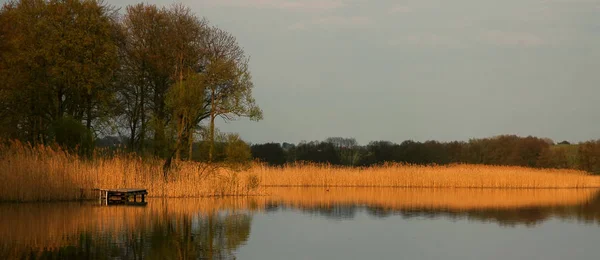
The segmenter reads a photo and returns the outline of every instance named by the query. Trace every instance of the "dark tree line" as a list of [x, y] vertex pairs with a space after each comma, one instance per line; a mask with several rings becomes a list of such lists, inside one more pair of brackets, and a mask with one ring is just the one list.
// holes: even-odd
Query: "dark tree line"
[[459, 163], [534, 167], [545, 168], [579, 169], [591, 172], [600, 173], [600, 141], [591, 141], [575, 145], [564, 142], [556, 144], [551, 140], [529, 136], [523, 137], [512, 135], [502, 135], [490, 138], [474, 139], [464, 142], [457, 141], [449, 142], [428, 141], [424, 142], [405, 141], [400, 144], [387, 141], [374, 141], [364, 146], [359, 146], [353, 138], [329, 138], [324, 141], [303, 142], [297, 145], [288, 145], [284, 146], [277, 143], [257, 144], [251, 146], [253, 158], [271, 165], [282, 165], [286, 163], [302, 162], [323, 163], [345, 166], [365, 166], [378, 165], [389, 162], [425, 165], [433, 164], [442, 165]]
[[253, 85], [248, 67], [248, 58], [234, 36], [192, 13], [190, 9], [179, 4], [161, 8], [154, 5], [138, 4], [126, 7], [122, 12], [100, 1], [90, 0], [19, 0], [6, 2], [0, 10], [0, 104], [0, 138], [21, 140], [33, 144], [58, 144], [68, 148], [81, 147], [92, 149], [94, 137], [116, 134], [126, 141], [127, 150], [145, 155], [180, 158], [192, 158], [193, 145], [199, 138], [208, 143], [208, 160], [212, 160], [215, 152], [215, 118], [233, 120], [242, 116], [257, 120], [262, 119], [262, 112], [255, 103], [252, 94]]

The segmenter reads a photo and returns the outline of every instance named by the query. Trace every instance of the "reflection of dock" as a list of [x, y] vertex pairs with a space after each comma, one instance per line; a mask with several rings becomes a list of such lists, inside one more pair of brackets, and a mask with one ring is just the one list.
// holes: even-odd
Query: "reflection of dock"
[[107, 204], [105, 205], [114, 204], [142, 205], [146, 204], [145, 200], [145, 196], [148, 194], [146, 189], [94, 189], [99, 191], [99, 199], [101, 204]]

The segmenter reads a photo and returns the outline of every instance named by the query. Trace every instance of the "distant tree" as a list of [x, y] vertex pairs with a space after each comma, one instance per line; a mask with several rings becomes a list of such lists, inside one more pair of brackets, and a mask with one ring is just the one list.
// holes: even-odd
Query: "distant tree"
[[598, 174], [600, 173], [600, 139], [595, 141], [589, 141], [579, 144], [578, 152], [579, 164], [580, 169], [586, 171]]
[[334, 146], [340, 160], [340, 164], [348, 166], [353, 166], [358, 164], [360, 159], [359, 156], [358, 144], [355, 138], [330, 137], [325, 140], [326, 143], [330, 143]]
[[398, 145], [394, 143], [387, 141], [373, 141], [368, 144], [366, 148], [368, 152], [367, 156], [372, 159], [364, 159], [374, 164], [381, 164], [385, 162], [390, 162], [399, 161], [400, 157], [398, 155], [400, 150]]
[[340, 159], [338, 153], [337, 153], [333, 144], [324, 142], [316, 142], [301, 143], [297, 146], [296, 151], [296, 157], [298, 161], [302, 161], [318, 163], [327, 163], [336, 165], [340, 165]]
[[335, 147], [342, 148], [349, 148], [356, 147], [358, 144], [355, 138], [334, 137], [328, 137], [324, 142], [333, 144]]
[[425, 150], [425, 154], [423, 159], [421, 163], [424, 164], [448, 164], [450, 161], [450, 157], [448, 154], [444, 144], [436, 141], [426, 141], [423, 145], [423, 149]]
[[445, 144], [445, 148], [449, 163], [466, 163], [468, 162], [467, 151], [468, 148], [467, 143], [463, 142], [454, 141]]
[[286, 163], [286, 155], [284, 150], [280, 144], [276, 143], [267, 143], [265, 144], [256, 144], [251, 146], [252, 155], [254, 159], [258, 159], [259, 161], [267, 163], [270, 165], [282, 165]]
[[563, 147], [557, 146], [559, 147], [552, 147], [548, 149], [543, 150], [538, 158], [537, 167], [544, 168], [555, 168], [560, 169], [569, 168], [569, 160], [567, 154], [567, 150]]
[[294, 149], [296, 146], [293, 144], [285, 142], [284, 141], [281, 145], [282, 149], [285, 151], [287, 151], [291, 149]]

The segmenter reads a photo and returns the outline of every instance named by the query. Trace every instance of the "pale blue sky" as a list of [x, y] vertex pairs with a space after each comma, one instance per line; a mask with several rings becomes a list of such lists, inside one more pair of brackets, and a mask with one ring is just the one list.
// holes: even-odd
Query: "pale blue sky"
[[[460, 140], [504, 134], [532, 135], [560, 140], [580, 141], [600, 138], [600, 0], [406, 0], [402, 1], [328, 0], [201, 0], [182, 2], [200, 16], [206, 17], [210, 22], [234, 34], [251, 59], [250, 63], [255, 85], [254, 96], [264, 112], [265, 120], [258, 122], [240, 120], [219, 126], [223, 131], [239, 133], [246, 140], [254, 143], [311, 140], [321, 140], [330, 136], [356, 137], [363, 144], [371, 140]], [[108, 0], [109, 4], [120, 6], [139, 2], [131, 0], [118, 1]], [[166, 6], [174, 1], [148, 1]]]

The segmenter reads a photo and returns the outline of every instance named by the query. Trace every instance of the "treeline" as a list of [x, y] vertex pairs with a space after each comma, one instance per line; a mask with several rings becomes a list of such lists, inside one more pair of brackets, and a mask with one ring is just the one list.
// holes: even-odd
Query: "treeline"
[[286, 143], [281, 144], [277, 143], [255, 144], [251, 146], [253, 158], [271, 165], [279, 165], [298, 162], [326, 163], [334, 165], [363, 167], [391, 162], [426, 165], [431, 164], [441, 165], [457, 163], [517, 166], [548, 168], [578, 169], [596, 173], [600, 173], [600, 141], [590, 141], [574, 145], [565, 141], [558, 144], [549, 139], [544, 139], [530, 136], [526, 137], [521, 137], [513, 135], [503, 135], [490, 138], [474, 139], [464, 142], [457, 141], [449, 142], [428, 141], [424, 142], [405, 141], [400, 144], [387, 141], [374, 141], [365, 146], [358, 145], [354, 138], [329, 138], [324, 141], [302, 142], [297, 145]]
[[67, 148], [85, 152], [91, 151], [97, 137], [116, 134], [124, 139], [128, 150], [139, 154], [167, 158], [192, 158], [193, 144], [200, 139], [207, 144], [208, 161], [212, 160], [215, 153], [215, 119], [220, 117], [230, 121], [242, 116], [259, 121], [263, 115], [252, 96], [253, 85], [248, 67], [248, 58], [234, 36], [192, 13], [190, 9], [178, 4], [162, 8], [147, 4], [139, 4], [126, 7], [122, 12], [100, 1], [88, 0], [22, 0], [5, 2], [0, 11], [0, 111], [0, 138], [16, 139], [33, 144], [58, 144]]

